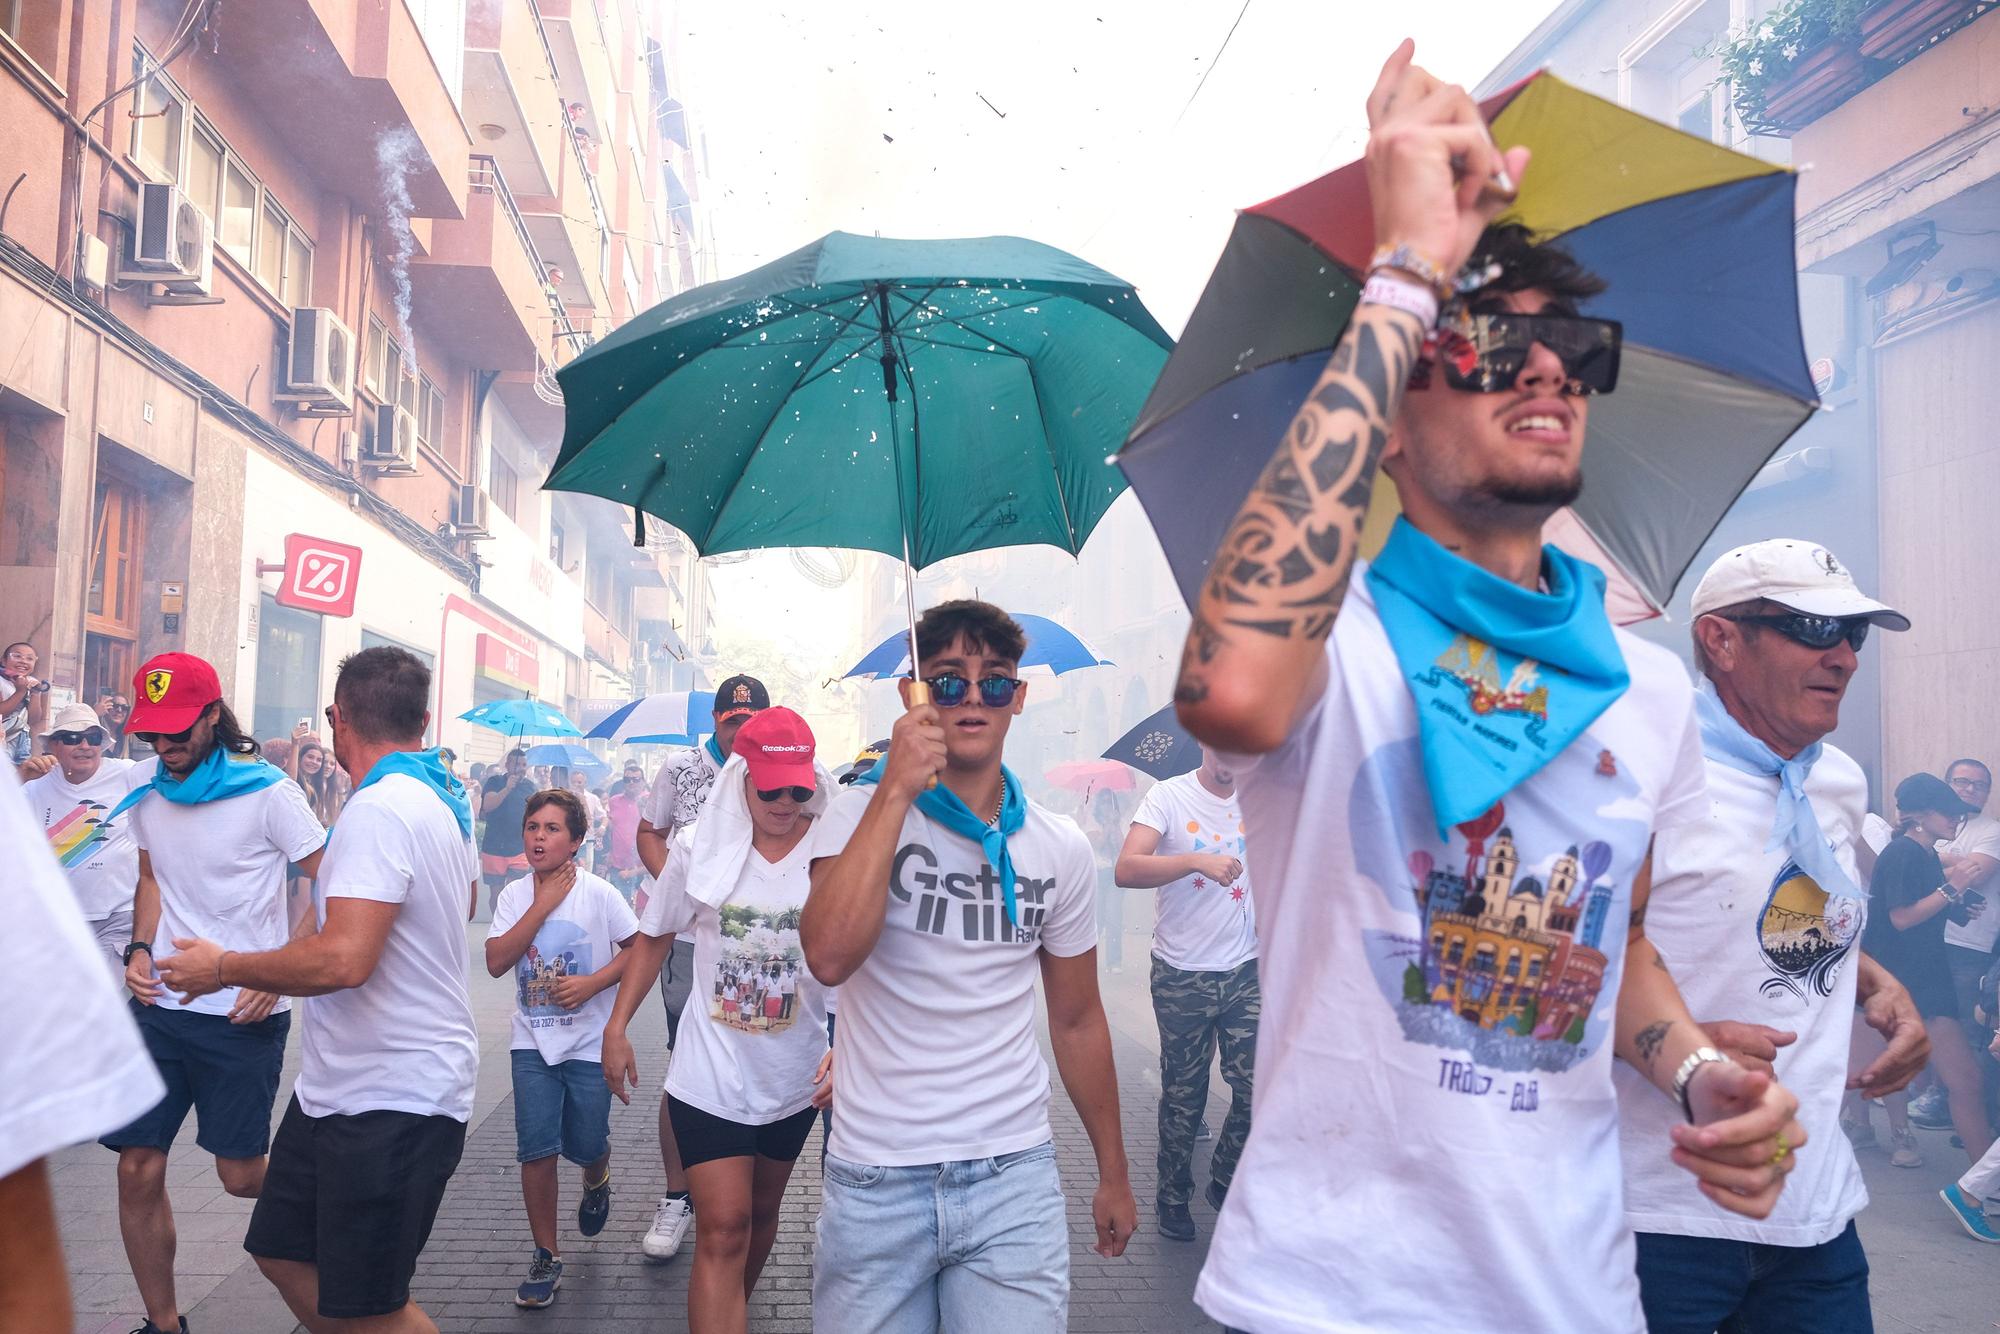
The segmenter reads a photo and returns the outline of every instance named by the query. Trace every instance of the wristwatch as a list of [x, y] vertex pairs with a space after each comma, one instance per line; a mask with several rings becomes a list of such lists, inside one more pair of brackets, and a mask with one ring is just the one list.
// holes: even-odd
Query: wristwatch
[[135, 954], [142, 951], [151, 957], [152, 953], [150, 942], [142, 941], [133, 941], [126, 946], [122, 954], [123, 962], [129, 967]]
[[1689, 1122], [1694, 1123], [1694, 1117], [1688, 1095], [1688, 1088], [1695, 1073], [1703, 1065], [1713, 1063], [1727, 1063], [1729, 1059], [1713, 1047], [1703, 1046], [1692, 1051], [1677, 1069], [1672, 1082], [1672, 1093], [1681, 1106]]

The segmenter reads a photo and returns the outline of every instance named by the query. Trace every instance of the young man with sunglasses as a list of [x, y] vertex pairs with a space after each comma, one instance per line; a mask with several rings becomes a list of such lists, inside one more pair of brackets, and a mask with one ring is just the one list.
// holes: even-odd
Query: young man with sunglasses
[[148, 660], [135, 676], [132, 733], [145, 735], [159, 756], [149, 782], [135, 787], [106, 817], [111, 828], [128, 830], [138, 849], [133, 935], [123, 954], [135, 1017], [168, 1089], [164, 1100], [133, 1123], [99, 1141], [118, 1153], [120, 1227], [147, 1318], [142, 1334], [183, 1330], [172, 1277], [177, 1234], [166, 1184], [168, 1151], [191, 1108], [197, 1115], [197, 1145], [215, 1156], [218, 1176], [230, 1195], [254, 1199], [262, 1190], [275, 1100], [290, 1022], [290, 1003], [271, 988], [228, 986], [186, 1003], [165, 997], [154, 959], [173, 952], [175, 939], [208, 938], [234, 950], [274, 949], [303, 927], [307, 903], [287, 894], [287, 863], [297, 863], [308, 878], [316, 874], [326, 835], [297, 784], [263, 760], [223, 699], [214, 667], [195, 655], [169, 652]]
[[1694, 658], [1704, 682], [1697, 704], [1708, 791], [1705, 817], [1659, 835], [1646, 931], [1712, 1043], [1740, 1066], [1778, 1076], [1801, 1098], [1798, 1118], [1813, 1141], [1768, 1217], [1754, 1218], [1718, 1207], [1680, 1169], [1648, 1150], [1666, 1134], [1675, 1114], [1632, 1069], [1617, 1069], [1627, 1219], [1637, 1231], [1638, 1274], [1649, 1328], [1656, 1334], [1789, 1327], [1836, 1333], [1869, 1329], [1868, 1265], [1853, 1221], [1868, 1200], [1852, 1147], [1836, 1128], [1847, 1085], [1856, 1008], [1889, 1042], [1854, 1081], [1868, 1098], [1901, 1089], [1923, 1064], [1927, 1047], [1923, 1021], [1905, 988], [1860, 948], [1868, 901], [1854, 860], [1868, 797], [1861, 767], [1823, 739], [1833, 730], [1870, 629], [1907, 630], [1906, 617], [1862, 593], [1833, 553], [1811, 543], [1777, 538], [1732, 550], [1714, 561], [1691, 597]]
[[122, 988], [126, 969], [123, 951], [133, 939], [133, 911], [138, 872], [138, 852], [127, 821], [107, 828], [104, 818], [135, 786], [150, 781], [152, 766], [106, 756], [111, 739], [91, 707], [74, 703], [57, 709], [41, 739], [52, 768], [22, 786], [34, 814], [40, 818], [57, 861], [64, 869], [79, 906], [118, 985]]
[[[1195, 1296], [1212, 1318], [1255, 1331], [1426, 1331], [1455, 1324], [1554, 1331], [1643, 1329], [1632, 1236], [1621, 1220], [1622, 1175], [1611, 1069], [1614, 1050], [1648, 1077], [1654, 1097], [1684, 1118], [1637, 1151], [1693, 1171], [1709, 1199], [1746, 1215], [1768, 1213], [1804, 1137], [1790, 1093], [1714, 1052], [1643, 933], [1653, 833], [1704, 814], [1703, 772], [1688, 680], [1674, 657], [1609, 625], [1602, 573], [1542, 543], [1543, 524], [1578, 495], [1591, 395], [1615, 389], [1616, 326], [1579, 313], [1604, 287], [1564, 252], [1493, 220], [1528, 166], [1525, 150], [1498, 151], [1470, 97], [1414, 66], [1407, 41], [1390, 57], [1368, 101], [1367, 173], [1377, 251], [1350, 325], [1222, 541], [1198, 601], [1177, 689], [1180, 718], [1199, 739], [1232, 756], [1257, 879], [1262, 997], [1255, 1119]], [[1356, 559], [1378, 465], [1395, 485], [1403, 513], [1374, 562]]]
[[932, 608], [916, 623], [916, 661], [929, 703], [903, 682], [905, 704], [885, 761], [836, 798], [812, 832], [812, 888], [799, 928], [807, 963], [818, 982], [842, 988], [835, 1069], [837, 1109], [825, 1162], [813, 1291], [814, 1328], [832, 1334], [874, 1329], [906, 1334], [977, 1328], [1048, 1334], [1066, 1329], [1069, 1241], [1047, 1109], [1049, 1078], [1034, 1035], [1036, 977], [1042, 982], [1055, 1061], [1095, 1152], [1099, 1177], [1091, 1207], [1100, 1255], [1122, 1255], [1137, 1222], [1119, 1121], [1111, 1042], [1096, 983], [1095, 858], [1079, 828], [1032, 802], [1002, 760], [1006, 735], [1026, 696], [1017, 674], [1026, 636], [1006, 612], [981, 601], [951, 601]]

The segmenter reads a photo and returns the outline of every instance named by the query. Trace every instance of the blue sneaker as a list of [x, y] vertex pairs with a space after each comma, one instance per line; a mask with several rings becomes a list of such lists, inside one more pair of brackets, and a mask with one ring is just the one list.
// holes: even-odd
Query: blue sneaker
[[1951, 1129], [1952, 1125], [1946, 1094], [1940, 1086], [1933, 1086], [1910, 1101], [1907, 1109], [1909, 1122], [1925, 1129]]
[[1976, 1240], [1991, 1243], [2000, 1243], [2000, 1232], [1996, 1232], [1986, 1218], [1981, 1202], [1966, 1195], [1955, 1182], [1940, 1190], [1939, 1195], [1963, 1229]]
[[542, 1308], [550, 1305], [561, 1282], [564, 1263], [545, 1249], [537, 1248], [526, 1280], [517, 1289], [515, 1304], [523, 1308]]
[[610, 1173], [607, 1165], [603, 1178], [594, 1185], [586, 1183], [579, 1205], [577, 1217], [578, 1229], [584, 1237], [597, 1236], [607, 1221], [611, 1202]]

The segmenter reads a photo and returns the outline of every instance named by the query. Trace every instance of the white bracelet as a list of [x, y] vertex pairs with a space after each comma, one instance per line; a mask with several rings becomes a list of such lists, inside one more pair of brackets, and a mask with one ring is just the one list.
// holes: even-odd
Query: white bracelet
[[1369, 274], [1359, 299], [1360, 303], [1384, 305], [1416, 316], [1427, 331], [1435, 326], [1439, 313], [1439, 302], [1435, 293], [1416, 279], [1403, 277], [1391, 272], [1378, 270]]

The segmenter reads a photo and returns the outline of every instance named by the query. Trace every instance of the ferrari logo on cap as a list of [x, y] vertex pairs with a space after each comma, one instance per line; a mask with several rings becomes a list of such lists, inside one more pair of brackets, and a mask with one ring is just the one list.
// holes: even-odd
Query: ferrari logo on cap
[[173, 676], [172, 670], [156, 669], [147, 673], [144, 683], [144, 692], [150, 703], [159, 704], [169, 690]]

